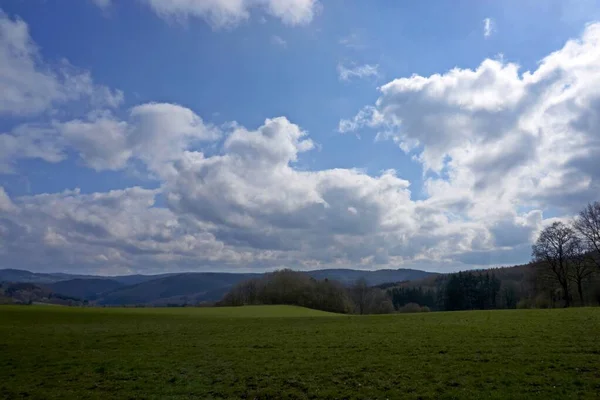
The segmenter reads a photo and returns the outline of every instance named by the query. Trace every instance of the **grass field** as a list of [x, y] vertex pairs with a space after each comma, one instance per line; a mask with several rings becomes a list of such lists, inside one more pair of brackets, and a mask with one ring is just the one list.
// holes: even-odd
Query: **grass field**
[[80, 399], [89, 398], [103, 399], [274, 398], [316, 398], [427, 399], [476, 398], [497, 399], [520, 398], [560, 399], [600, 398], [600, 309], [485, 311], [369, 316], [340, 316], [295, 307], [277, 306], [230, 308], [128, 309], [91, 309], [35, 306], [0, 307], [0, 398]]

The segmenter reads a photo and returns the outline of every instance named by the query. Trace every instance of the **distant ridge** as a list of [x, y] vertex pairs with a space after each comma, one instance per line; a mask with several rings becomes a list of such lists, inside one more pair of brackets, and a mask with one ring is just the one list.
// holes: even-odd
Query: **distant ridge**
[[[24, 270], [12, 269], [0, 269], [0, 282], [26, 282], [43, 286], [55, 293], [90, 301], [99, 305], [148, 305], [193, 304], [220, 300], [230, 288], [241, 281], [262, 275], [262, 273], [191, 272], [151, 275], [101, 276], [68, 274], [64, 273], [36, 273]], [[412, 269], [390, 269], [371, 271], [348, 269], [324, 269], [305, 272], [318, 280], [326, 279], [335, 280], [345, 284], [349, 284], [363, 277], [371, 286], [385, 283], [423, 279], [436, 274]]]

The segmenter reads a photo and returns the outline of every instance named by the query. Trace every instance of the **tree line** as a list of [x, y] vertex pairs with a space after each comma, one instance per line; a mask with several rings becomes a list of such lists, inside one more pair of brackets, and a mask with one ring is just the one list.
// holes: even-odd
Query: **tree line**
[[284, 269], [242, 282], [232, 288], [217, 305], [226, 306], [257, 305], [283, 304], [288, 305], [294, 305], [331, 312], [342, 313], [371, 314], [383, 314], [393, 312], [394, 308], [390, 298], [386, 292], [378, 288], [368, 286], [366, 280], [360, 279], [350, 287], [343, 286], [339, 282], [327, 279], [319, 280], [301, 272]]
[[438, 276], [429, 287], [415, 286], [410, 282], [406, 282], [399, 286], [390, 288], [386, 287], [395, 308], [400, 309], [408, 304], [415, 303], [427, 306], [435, 310], [468, 310], [475, 309], [568, 307], [574, 305], [587, 305], [600, 304], [600, 201], [587, 205], [573, 220], [564, 222], [557, 221], [543, 229], [532, 248], [532, 262], [527, 266], [481, 271], [462, 272]]
[[543, 229], [532, 249], [533, 260], [537, 265], [537, 283], [547, 291], [556, 301], [556, 293], [559, 293], [559, 300], [565, 308], [573, 305], [576, 296], [579, 305], [586, 305], [586, 283], [590, 282], [600, 270], [600, 202], [594, 202], [586, 206], [573, 220], [565, 222], [558, 221]]
[[317, 280], [303, 273], [289, 270], [282, 270], [238, 284], [221, 300], [220, 305], [271, 304], [288, 304], [341, 313], [370, 314], [390, 313], [395, 311], [410, 312], [433, 310], [448, 311], [457, 310], [566, 307], [574, 305], [585, 305], [600, 304], [600, 202], [594, 202], [586, 206], [573, 220], [564, 222], [557, 221], [543, 229], [532, 248], [532, 262], [527, 266], [478, 271], [470, 271], [441, 275], [425, 284], [406, 282], [394, 285], [386, 284], [371, 288], [363, 278], [348, 287], [331, 280]]
[[512, 281], [503, 281], [495, 276], [494, 271], [466, 271], [438, 276], [430, 287], [412, 286], [408, 282], [403, 286], [391, 288], [387, 290], [392, 299], [395, 309], [401, 310], [410, 304], [418, 304], [432, 310], [441, 311], [512, 308], [516, 308], [520, 297], [519, 292]]

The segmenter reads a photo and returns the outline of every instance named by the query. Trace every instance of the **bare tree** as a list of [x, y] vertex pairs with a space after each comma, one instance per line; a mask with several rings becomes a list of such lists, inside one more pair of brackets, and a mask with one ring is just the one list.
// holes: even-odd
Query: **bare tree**
[[591, 252], [591, 259], [600, 269], [600, 202], [595, 202], [587, 205], [585, 209], [582, 210], [576, 218], [574, 224], [574, 228], [582, 237], [584, 239], [587, 251]]
[[573, 256], [577, 238], [574, 231], [562, 222], [556, 222], [545, 228], [541, 233], [536, 243], [532, 248], [532, 255], [535, 261], [544, 263], [557, 280], [562, 289], [565, 307], [569, 307], [571, 303], [569, 288], [570, 278], [570, 260]]
[[355, 282], [351, 288], [351, 296], [354, 303], [358, 310], [358, 314], [364, 314], [367, 312], [367, 308], [369, 299], [369, 288], [367, 282], [365, 278], [360, 278]]
[[570, 260], [571, 265], [569, 279], [576, 284], [581, 305], [585, 304], [583, 293], [583, 282], [591, 276], [594, 272], [594, 267], [589, 254], [584, 244], [579, 237], [575, 237], [572, 243], [571, 249]]

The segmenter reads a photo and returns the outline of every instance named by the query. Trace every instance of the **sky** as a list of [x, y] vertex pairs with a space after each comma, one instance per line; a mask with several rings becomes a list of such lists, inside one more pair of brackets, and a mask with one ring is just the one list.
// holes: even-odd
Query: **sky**
[[449, 1], [426, 2], [323, 0], [44, 0], [7, 0], [0, 2], [0, 268], [109, 275], [195, 271], [268, 271], [276, 269], [354, 268], [359, 269], [412, 268], [441, 272], [521, 264], [530, 261], [532, 244], [543, 227], [557, 220], [567, 220], [600, 195], [600, 0]]

